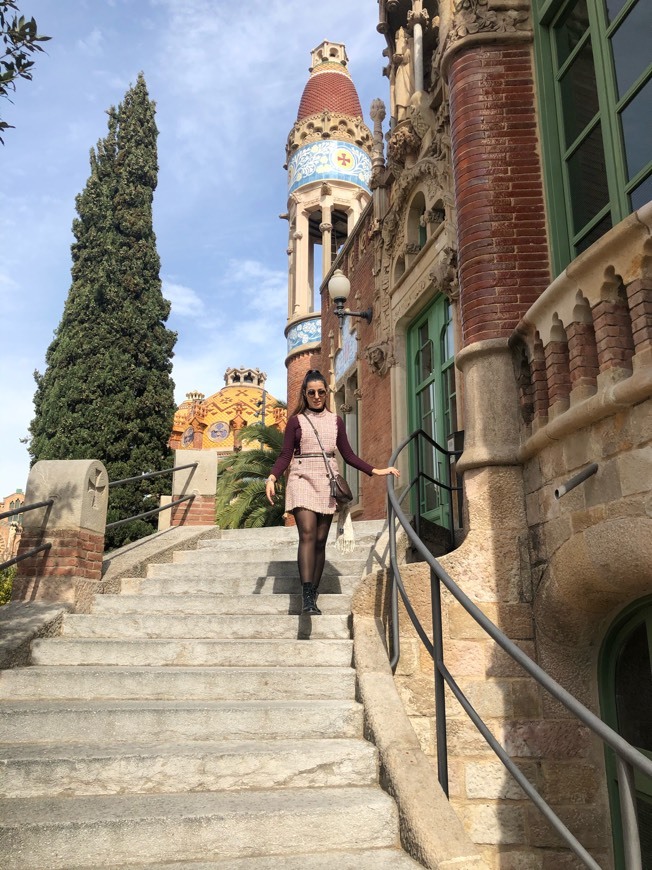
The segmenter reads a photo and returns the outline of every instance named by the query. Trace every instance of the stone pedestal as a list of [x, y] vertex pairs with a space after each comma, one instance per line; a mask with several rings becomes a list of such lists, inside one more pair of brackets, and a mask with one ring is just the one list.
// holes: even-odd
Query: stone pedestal
[[217, 473], [217, 452], [213, 450], [176, 450], [174, 463], [175, 467], [196, 463], [195, 468], [187, 468], [173, 473], [172, 502], [186, 496], [194, 496], [191, 500], [186, 501], [172, 508], [170, 523], [174, 526], [182, 525], [205, 526], [215, 525], [215, 508]]
[[104, 466], [96, 460], [73, 460], [69, 461], [40, 461], [31, 469], [26, 488], [25, 505], [32, 504], [53, 499], [53, 505], [24, 513], [24, 529], [19, 550], [19, 556], [42, 544], [50, 544], [49, 548], [19, 563], [13, 587], [12, 600], [64, 602], [79, 612], [87, 611], [101, 578], [108, 495], [108, 477]]

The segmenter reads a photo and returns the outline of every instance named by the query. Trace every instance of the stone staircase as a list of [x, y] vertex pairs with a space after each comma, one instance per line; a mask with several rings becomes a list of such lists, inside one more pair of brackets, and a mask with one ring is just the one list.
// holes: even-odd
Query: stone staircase
[[200, 540], [197, 550], [175, 552], [172, 563], [149, 565], [146, 578], [123, 579], [121, 594], [97, 596], [91, 614], [66, 615], [61, 637], [33, 641], [31, 666], [0, 672], [0, 864], [4, 870], [95, 867], [256, 870], [334, 870], [401, 870], [419, 866], [400, 849], [396, 805], [379, 787], [376, 749], [363, 739], [362, 707], [356, 701], [350, 630], [350, 595], [379, 526], [360, 523], [356, 553], [341, 557], [330, 544], [319, 602], [323, 616], [301, 616], [296, 560], [296, 531], [291, 529], [222, 532], [219, 539]]

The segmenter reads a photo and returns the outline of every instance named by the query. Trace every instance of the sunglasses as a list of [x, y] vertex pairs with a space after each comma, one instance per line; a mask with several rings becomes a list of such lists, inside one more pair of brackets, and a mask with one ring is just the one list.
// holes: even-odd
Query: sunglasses
[[314, 390], [316, 389], [311, 389], [306, 391], [308, 397], [313, 397], [317, 396], [321, 398], [327, 394], [325, 389]]

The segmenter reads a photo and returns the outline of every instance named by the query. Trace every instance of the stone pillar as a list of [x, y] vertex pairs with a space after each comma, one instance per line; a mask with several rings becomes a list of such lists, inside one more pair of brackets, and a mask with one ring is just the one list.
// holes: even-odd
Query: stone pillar
[[177, 471], [173, 474], [172, 501], [191, 494], [193, 499], [178, 505], [171, 510], [171, 525], [215, 526], [215, 513], [217, 470], [217, 450], [205, 449], [207, 450], [187, 450], [175, 451], [174, 466], [180, 466], [197, 462], [196, 467]]
[[99, 461], [92, 460], [38, 461], [31, 470], [26, 487], [25, 504], [31, 504], [54, 499], [53, 505], [24, 513], [24, 524], [19, 551], [19, 556], [42, 544], [51, 544], [50, 548], [18, 563], [12, 596], [12, 600], [61, 602], [80, 612], [87, 612], [101, 579], [108, 495], [108, 478], [106, 470]]
[[309, 252], [309, 235], [308, 214], [297, 208], [296, 223], [296, 230], [294, 234], [295, 287], [295, 314], [303, 315], [310, 312], [312, 301], [310, 297], [308, 256]]
[[331, 268], [332, 262], [332, 224], [331, 220], [332, 210], [330, 206], [322, 206], [322, 221], [320, 225], [320, 229], [322, 237], [322, 280], [327, 275]]

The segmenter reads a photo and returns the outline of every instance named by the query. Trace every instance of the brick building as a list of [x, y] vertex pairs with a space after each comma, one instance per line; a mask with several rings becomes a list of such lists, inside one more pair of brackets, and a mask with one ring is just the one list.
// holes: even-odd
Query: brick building
[[[6, 561], [17, 555], [20, 539], [22, 532], [22, 514], [0, 520], [0, 562]], [[0, 503], [0, 513], [16, 509], [24, 503], [24, 494], [21, 489], [17, 489], [16, 491], [6, 496]]]
[[[442, 446], [464, 444], [457, 468], [464, 486], [464, 515], [457, 531], [457, 547], [440, 561], [499, 627], [570, 691], [642, 751], [652, 753], [652, 244], [652, 152], [650, 148], [652, 69], [647, 41], [652, 11], [646, 0], [380, 0], [377, 28], [386, 40], [388, 107], [374, 100], [372, 138], [357, 136], [370, 157], [371, 171], [357, 215], [350, 207], [346, 237], [324, 261], [320, 314], [310, 307], [311, 342], [288, 349], [288, 400], [291, 408], [306, 368], [319, 367], [330, 379], [333, 401], [362, 457], [379, 466], [414, 429], [423, 428]], [[485, 639], [453, 600], [444, 600], [443, 632], [450, 667], [495, 735], [603, 867], [625, 867], [614, 758]], [[507, 776], [452, 697], [447, 708], [452, 802], [492, 868], [555, 870], [579, 866]], [[425, 752], [434, 754], [431, 665], [406, 627], [397, 682]], [[425, 481], [410, 507], [435, 525], [447, 526], [454, 508], [444, 490]], [[345, 316], [341, 330], [327, 293], [328, 281], [338, 267], [350, 278], [350, 309], [372, 309], [372, 322]], [[385, 515], [384, 483], [354, 475], [359, 519]], [[636, 780], [636, 803], [646, 866], [652, 866], [652, 782]], [[298, 269], [291, 210], [289, 343], [297, 315], [291, 301], [317, 292]], [[406, 582], [419, 605], [429, 599], [429, 570], [411, 565]], [[423, 448], [420, 466], [436, 479], [445, 477], [447, 459], [441, 451]], [[554, 491], [593, 462], [598, 472], [561, 499]], [[415, 473], [414, 456], [401, 458], [404, 481]], [[348, 105], [351, 131], [362, 117]], [[330, 132], [312, 125], [313, 134], [328, 139]], [[306, 124], [300, 110], [294, 135]]]

